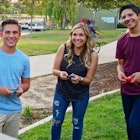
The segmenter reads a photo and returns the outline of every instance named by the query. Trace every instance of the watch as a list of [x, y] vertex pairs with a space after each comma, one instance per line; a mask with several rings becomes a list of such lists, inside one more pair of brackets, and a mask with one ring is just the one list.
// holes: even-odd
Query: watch
[[83, 81], [83, 77], [80, 76], [80, 80], [79, 83], [82, 83]]

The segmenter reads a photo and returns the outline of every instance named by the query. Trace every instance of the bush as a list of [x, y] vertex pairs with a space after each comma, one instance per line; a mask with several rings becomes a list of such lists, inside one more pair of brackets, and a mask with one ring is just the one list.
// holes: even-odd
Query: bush
[[117, 28], [125, 28], [127, 27], [122, 24], [122, 23], [118, 23], [117, 26]]

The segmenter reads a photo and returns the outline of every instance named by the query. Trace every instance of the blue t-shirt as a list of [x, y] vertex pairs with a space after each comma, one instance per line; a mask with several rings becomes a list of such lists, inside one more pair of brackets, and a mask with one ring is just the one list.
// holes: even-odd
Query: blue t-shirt
[[[119, 39], [117, 43], [116, 58], [120, 59], [124, 59], [124, 71], [126, 76], [130, 76], [132, 74], [136, 72], [140, 72], [140, 46], [139, 44], [140, 40], [140, 36], [132, 37], [131, 37], [128, 32], [127, 34], [126, 34]], [[121, 84], [121, 91], [124, 93], [131, 95], [140, 95], [140, 84], [133, 84], [128, 82], [124, 84]]]
[[[16, 87], [14, 86], [19, 86], [21, 83], [21, 77], [26, 78], [30, 78], [30, 67], [29, 60], [28, 56], [21, 52], [20, 50], [16, 49], [15, 53], [13, 54], [7, 54], [0, 50], [0, 86], [5, 86], [11, 88]], [[0, 113], [3, 114], [10, 114], [20, 112], [22, 111], [22, 107], [21, 103], [20, 98], [17, 98], [13, 95], [9, 97], [7, 97], [0, 95]]]

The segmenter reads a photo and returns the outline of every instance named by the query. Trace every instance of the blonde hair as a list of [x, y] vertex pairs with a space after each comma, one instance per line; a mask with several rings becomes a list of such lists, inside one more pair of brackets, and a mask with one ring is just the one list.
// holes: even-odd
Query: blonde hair
[[68, 53], [64, 55], [64, 57], [68, 62], [68, 67], [72, 65], [73, 61], [71, 60], [73, 60], [74, 52], [74, 43], [73, 45], [71, 37], [74, 30], [78, 28], [82, 28], [87, 38], [84, 49], [83, 50], [81, 54], [80, 55], [80, 59], [81, 63], [85, 65], [85, 67], [89, 69], [91, 62], [91, 54], [93, 51], [93, 47], [95, 43], [95, 42], [90, 36], [90, 32], [86, 24], [82, 23], [79, 23], [75, 25], [72, 29], [70, 33], [70, 35], [69, 39], [66, 43], [66, 46]]

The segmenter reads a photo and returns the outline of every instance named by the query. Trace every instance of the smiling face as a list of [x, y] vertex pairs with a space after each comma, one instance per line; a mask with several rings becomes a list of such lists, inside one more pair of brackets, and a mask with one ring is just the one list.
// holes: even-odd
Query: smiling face
[[4, 26], [3, 29], [2, 36], [4, 45], [3, 43], [3, 45], [8, 48], [11, 49], [13, 49], [14, 48], [15, 50], [16, 44], [17, 43], [19, 39], [21, 34], [20, 33], [19, 26], [14, 24], [8, 24]]
[[86, 37], [84, 30], [81, 28], [77, 28], [72, 32], [71, 37], [72, 43], [73, 43], [75, 47], [80, 48], [82, 47], [82, 49], [85, 45], [87, 39], [87, 35]]
[[140, 21], [139, 22], [140, 18], [140, 14], [137, 15], [132, 9], [126, 9], [122, 11], [121, 16], [122, 21], [125, 26], [130, 29], [134, 29], [136, 26], [137, 28], [137, 26]]

